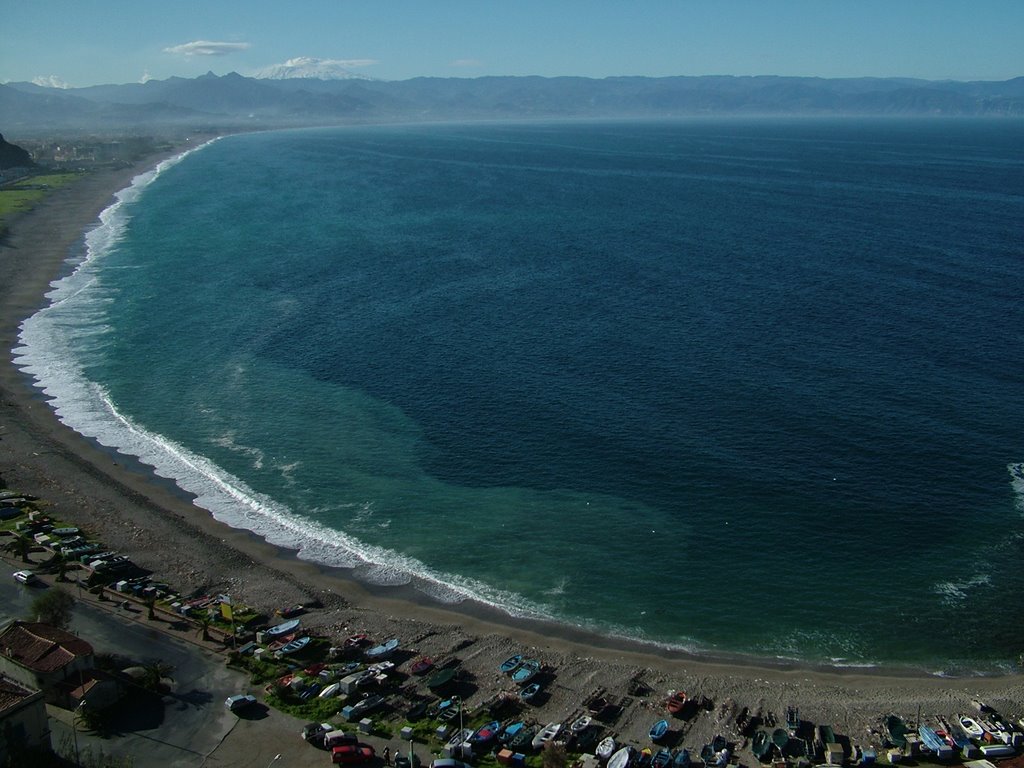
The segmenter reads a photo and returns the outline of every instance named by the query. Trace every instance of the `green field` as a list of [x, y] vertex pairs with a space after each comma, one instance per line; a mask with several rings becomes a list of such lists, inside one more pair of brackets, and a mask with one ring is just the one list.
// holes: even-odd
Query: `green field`
[[29, 210], [51, 192], [81, 177], [83, 173], [62, 173], [28, 177], [0, 188], [0, 232], [5, 231], [7, 219], [14, 214]]

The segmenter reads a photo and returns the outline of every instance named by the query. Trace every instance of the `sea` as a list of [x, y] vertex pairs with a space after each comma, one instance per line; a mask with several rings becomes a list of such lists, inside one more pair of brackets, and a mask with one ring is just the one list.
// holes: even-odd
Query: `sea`
[[843, 667], [915, 669], [930, 674], [988, 674], [1015, 669], [1024, 641], [1024, 122], [1011, 119], [700, 119], [692, 120], [430, 124], [289, 130], [223, 137], [163, 163], [117, 195], [49, 295], [50, 304], [24, 323], [15, 356], [68, 426], [170, 478], [216, 518], [372, 586], [411, 588], [440, 603], [476, 601], [506, 613], [706, 656]]

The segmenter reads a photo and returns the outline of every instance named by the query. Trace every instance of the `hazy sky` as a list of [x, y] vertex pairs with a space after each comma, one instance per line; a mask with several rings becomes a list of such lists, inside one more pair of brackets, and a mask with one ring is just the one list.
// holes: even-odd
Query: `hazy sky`
[[404, 79], [419, 76], [543, 75], [558, 76], [765, 74], [835, 77], [898, 76], [938, 79], [1006, 79], [1024, 74], [1024, 0], [500, 0], [216, 0], [161, 2], [142, 0], [10, 0], [4, 3], [0, 33], [0, 82], [48, 78], [74, 86], [194, 76], [206, 72], [247, 74], [300, 56], [346, 61], [354, 72], [381, 79]]

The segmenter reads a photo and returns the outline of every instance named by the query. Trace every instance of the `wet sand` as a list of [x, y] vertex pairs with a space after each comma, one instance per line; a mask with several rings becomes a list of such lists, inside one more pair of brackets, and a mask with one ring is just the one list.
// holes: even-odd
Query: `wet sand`
[[[919, 709], [925, 715], [951, 715], [969, 710], [971, 698], [980, 697], [1008, 715], [1024, 715], [1024, 679], [1020, 676], [950, 679], [892, 670], [827, 670], [735, 660], [698, 658], [540, 622], [519, 621], [475, 603], [444, 607], [409, 588], [367, 588], [340, 571], [304, 562], [245, 531], [230, 529], [190, 502], [190, 497], [131, 458], [114, 453], [64, 427], [29, 380], [11, 362], [20, 322], [43, 305], [49, 284], [68, 269], [67, 258], [81, 252], [83, 236], [118, 190], [161, 158], [151, 158], [131, 169], [97, 172], [55, 193], [36, 209], [10, 222], [11, 234], [0, 250], [0, 431], [0, 474], [8, 486], [43, 498], [58, 518], [80, 526], [186, 594], [225, 593], [266, 611], [297, 603], [321, 605], [303, 623], [340, 638], [360, 630], [379, 638], [396, 635], [417, 652], [435, 656], [457, 655], [475, 682], [470, 704], [512, 687], [496, 668], [511, 653], [529, 653], [549, 666], [547, 694], [531, 711], [538, 722], [570, 718], [597, 689], [630, 703], [610, 729], [637, 744], [645, 744], [647, 729], [663, 712], [660, 701], [670, 690], [681, 689], [714, 703], [674, 726], [683, 744], [698, 748], [716, 732], [730, 733], [730, 711], [772, 712], [782, 721], [787, 705], [799, 706], [803, 720], [829, 724], [853, 743], [881, 745], [881, 739], [869, 733], [892, 711], [914, 720]], [[648, 689], [638, 693], [637, 679]]]

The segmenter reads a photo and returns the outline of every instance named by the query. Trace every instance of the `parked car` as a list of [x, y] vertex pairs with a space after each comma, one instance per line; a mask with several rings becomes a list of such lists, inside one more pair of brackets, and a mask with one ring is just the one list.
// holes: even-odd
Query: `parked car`
[[314, 723], [306, 723], [302, 729], [301, 734], [304, 740], [310, 743], [323, 742], [323, 737], [328, 733], [334, 730], [334, 726], [328, 723]]
[[257, 698], [249, 693], [244, 695], [236, 695], [228, 697], [225, 701], [225, 706], [232, 712], [238, 712], [246, 709], [256, 704]]
[[441, 759], [436, 759], [431, 763], [430, 768], [471, 768], [470, 764], [451, 758], [439, 758]]
[[414, 754], [413, 753], [411, 761], [409, 755], [403, 752], [399, 752], [394, 757], [393, 764], [395, 768], [420, 768], [421, 764], [421, 761], [418, 755]]
[[13, 578], [17, 581], [23, 584], [31, 584], [35, 582], [37, 578], [33, 572], [22, 570], [13, 573]]
[[355, 765], [368, 763], [374, 760], [375, 756], [375, 751], [373, 747], [367, 744], [336, 746], [331, 749], [331, 753], [332, 763], [336, 764]]

